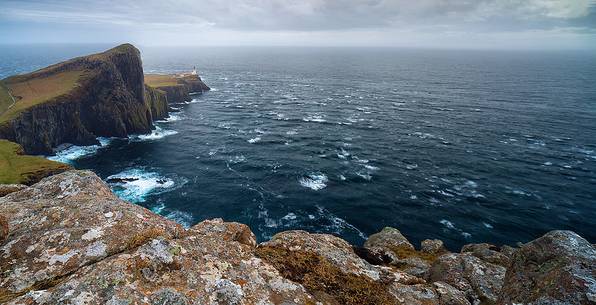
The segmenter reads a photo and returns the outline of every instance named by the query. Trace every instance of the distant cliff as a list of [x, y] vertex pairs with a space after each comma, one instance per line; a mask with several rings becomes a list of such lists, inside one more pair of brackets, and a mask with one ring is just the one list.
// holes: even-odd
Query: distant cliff
[[171, 75], [147, 74], [145, 77], [145, 82], [148, 89], [150, 91], [156, 92], [165, 95], [166, 99], [169, 103], [177, 103], [190, 100], [193, 93], [200, 93], [204, 91], [209, 91], [210, 89], [201, 79], [198, 75], [194, 75], [190, 74], [186, 75]]
[[363, 247], [354, 247], [338, 237], [301, 231], [279, 232], [269, 241], [257, 245], [254, 235], [246, 225], [214, 219], [201, 222], [187, 229], [144, 208], [119, 199], [99, 177], [89, 171], [69, 171], [45, 179], [30, 187], [14, 187], [11, 193], [0, 199], [0, 303], [15, 304], [334, 304], [472, 305], [517, 304], [594, 304], [596, 295], [596, 248], [583, 238], [570, 231], [554, 231], [518, 247], [498, 247], [488, 244], [468, 244], [458, 252], [449, 252], [440, 240], [424, 240], [417, 249], [397, 229], [387, 228], [369, 237]]
[[[53, 148], [63, 143], [82, 145], [97, 144], [96, 137], [124, 137], [134, 133], [149, 133], [153, 127], [152, 121], [168, 116], [168, 102], [179, 102], [185, 100], [190, 91], [203, 91], [209, 89], [200, 80], [186, 84], [180, 84], [186, 94], [169, 94], [167, 90], [156, 89], [145, 85], [142, 64], [139, 50], [129, 44], [124, 44], [105, 52], [76, 58], [27, 74], [10, 77], [0, 81], [0, 137], [18, 143], [30, 154], [50, 154]], [[195, 90], [203, 85], [204, 89]]]

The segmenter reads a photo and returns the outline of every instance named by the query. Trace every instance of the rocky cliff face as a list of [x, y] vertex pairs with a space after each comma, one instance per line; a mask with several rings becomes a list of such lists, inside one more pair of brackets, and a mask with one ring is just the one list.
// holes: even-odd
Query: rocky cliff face
[[118, 199], [95, 174], [85, 171], [70, 171], [44, 179], [31, 187], [20, 187], [0, 200], [0, 301], [9, 304], [594, 304], [596, 300], [596, 253], [593, 245], [571, 231], [554, 231], [519, 248], [504, 247], [498, 248], [488, 244], [473, 244], [465, 246], [460, 253], [449, 253], [439, 240], [425, 240], [418, 251], [397, 229], [387, 228], [372, 236], [362, 248], [354, 248], [342, 239], [330, 235], [293, 231], [279, 233], [267, 242], [257, 245], [254, 235], [247, 226], [218, 219], [204, 221], [188, 229], [137, 206]]
[[52, 152], [52, 148], [63, 143], [82, 145], [97, 144], [97, 136], [112, 137], [125, 137], [133, 133], [147, 133], [153, 128], [152, 120], [167, 116], [167, 100], [160, 94], [145, 88], [143, 70], [139, 51], [133, 45], [125, 44], [102, 53], [73, 59], [29, 74], [8, 78], [2, 81], [10, 88], [36, 80], [47, 79], [65, 72], [77, 71], [81, 74], [74, 85], [63, 93], [40, 102], [35, 100], [45, 98], [35, 96], [31, 98], [36, 103], [16, 114], [7, 121], [0, 125], [0, 137], [21, 144], [28, 154], [47, 154]]
[[150, 110], [154, 120], [161, 119], [168, 117], [169, 105], [167, 96], [164, 92], [146, 85], [145, 86], [145, 99], [147, 106]]
[[166, 96], [167, 103], [180, 103], [186, 101], [191, 101], [191, 94], [201, 93], [205, 91], [209, 91], [210, 89], [201, 79], [198, 75], [168, 75], [150, 74], [145, 76], [145, 80], [147, 87]]

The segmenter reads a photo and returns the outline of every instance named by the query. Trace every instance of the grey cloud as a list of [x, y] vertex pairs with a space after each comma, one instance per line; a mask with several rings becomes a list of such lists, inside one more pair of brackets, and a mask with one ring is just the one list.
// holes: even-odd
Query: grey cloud
[[464, 28], [488, 31], [520, 30], [578, 26], [594, 28], [594, 1], [590, 0], [320, 0], [233, 0], [229, 1], [213, 0], [195, 0], [97, 1], [5, 1], [5, 16], [25, 19], [50, 20], [54, 22], [73, 23], [122, 24], [143, 27], [186, 27], [227, 29], [241, 31], [313, 31], [346, 30], [374, 28], [391, 28], [442, 29], [456, 30]]

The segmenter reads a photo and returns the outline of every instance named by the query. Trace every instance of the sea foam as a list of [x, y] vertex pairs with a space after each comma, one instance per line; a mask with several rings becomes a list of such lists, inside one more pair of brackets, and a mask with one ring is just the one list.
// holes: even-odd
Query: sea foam
[[111, 186], [115, 194], [123, 199], [134, 203], [143, 202], [145, 201], [147, 196], [151, 194], [158, 194], [173, 189], [176, 183], [172, 179], [161, 176], [155, 172], [148, 172], [141, 169], [129, 169], [120, 173], [110, 176], [106, 179]]
[[306, 176], [308, 177], [303, 177], [299, 179], [299, 182], [301, 186], [309, 188], [316, 191], [320, 190], [326, 187], [327, 186], [328, 178], [325, 174], [321, 173], [312, 173], [308, 175]]

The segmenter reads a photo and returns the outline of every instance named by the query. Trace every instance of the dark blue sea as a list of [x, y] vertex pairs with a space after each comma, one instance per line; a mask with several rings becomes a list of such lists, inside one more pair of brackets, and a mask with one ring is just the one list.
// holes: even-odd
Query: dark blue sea
[[[141, 48], [146, 73], [189, 72], [194, 65], [212, 90], [174, 107], [169, 119], [157, 123], [157, 128], [151, 135], [135, 135], [127, 139], [101, 139], [102, 146], [63, 148], [53, 159], [71, 163], [78, 169], [91, 169], [104, 178], [139, 178], [135, 181], [112, 183], [112, 188], [120, 196], [188, 226], [213, 217], [248, 224], [261, 241], [282, 230], [296, 229], [335, 234], [357, 244], [386, 225], [398, 228], [415, 243], [427, 238], [442, 238], [453, 251], [468, 242], [490, 242], [498, 245], [529, 241], [552, 229], [571, 229], [596, 243], [596, 54], [577, 52], [472, 51], [350, 48]], [[0, 77], [30, 71], [68, 58], [109, 48], [101, 45], [32, 45], [0, 47]]]

